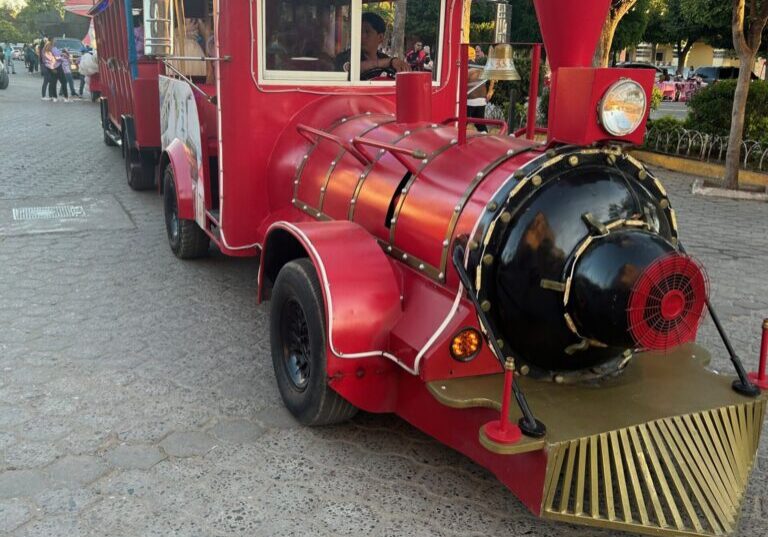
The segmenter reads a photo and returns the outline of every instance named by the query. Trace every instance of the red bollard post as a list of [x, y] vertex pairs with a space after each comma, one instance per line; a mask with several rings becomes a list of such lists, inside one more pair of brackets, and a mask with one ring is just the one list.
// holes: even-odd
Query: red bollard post
[[510, 423], [509, 419], [511, 399], [512, 385], [514, 373], [514, 361], [509, 357], [505, 364], [504, 391], [502, 397], [502, 403], [500, 419], [489, 422], [482, 427], [483, 431], [488, 439], [494, 442], [504, 444], [511, 444], [519, 441], [522, 435], [520, 428], [517, 424]]
[[768, 360], [768, 319], [764, 319], [762, 326], [762, 334], [761, 347], [759, 361], [759, 367], [757, 372], [750, 372], [748, 375], [751, 381], [761, 389], [768, 389], [768, 377], [766, 374], [766, 367]]

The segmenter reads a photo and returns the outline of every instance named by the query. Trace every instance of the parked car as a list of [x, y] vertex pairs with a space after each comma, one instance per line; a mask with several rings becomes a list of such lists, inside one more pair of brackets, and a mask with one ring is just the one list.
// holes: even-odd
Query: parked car
[[[669, 65], [659, 67], [664, 70], [671, 78], [675, 78], [677, 75], [677, 66]], [[682, 73], [682, 79], [688, 79], [692, 75], [693, 71], [690, 67], [684, 66]]]
[[12, 55], [12, 59], [15, 60], [22, 60], [23, 58], [23, 52], [22, 47], [21, 47], [15, 46], [17, 47], [13, 47]]
[[81, 41], [75, 38], [57, 37], [54, 40], [54, 45], [61, 50], [67, 50], [72, 58], [71, 67], [73, 78], [79, 78], [82, 76], [79, 72], [79, 62], [83, 45]]
[[667, 73], [665, 69], [661, 68], [649, 63], [639, 62], [623, 62], [614, 66], [618, 68], [643, 69], [652, 69], [656, 71], [655, 79], [656, 83], [662, 81]]
[[[728, 67], [722, 66], [718, 67], [712, 66], [698, 67], [694, 72], [694, 76], [699, 76], [705, 83], [714, 83], [721, 80], [728, 80], [737, 79], [739, 75], [739, 67]], [[751, 73], [751, 80], [756, 80], [759, 78], [753, 73]]]

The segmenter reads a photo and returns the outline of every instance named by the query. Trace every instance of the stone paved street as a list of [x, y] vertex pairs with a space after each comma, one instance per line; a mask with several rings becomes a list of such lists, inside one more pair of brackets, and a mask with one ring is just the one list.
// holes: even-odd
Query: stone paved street
[[[273, 536], [301, 535], [404, 536], [497, 536], [612, 535], [605, 531], [544, 522], [533, 517], [489, 473], [392, 416], [358, 415], [350, 424], [320, 429], [301, 428], [284, 412], [274, 381], [268, 345], [268, 308], [255, 305], [256, 262], [218, 255], [194, 262], [178, 262], [167, 246], [159, 196], [131, 191], [126, 184], [119, 149], [103, 145], [97, 106], [88, 101], [68, 104], [40, 102], [40, 78], [18, 73], [0, 95], [0, 534], [16, 537]], [[758, 355], [760, 322], [768, 313], [768, 204], [696, 198], [689, 194], [692, 177], [662, 172], [677, 208], [683, 237], [690, 251], [707, 265], [714, 300], [739, 352], [753, 369]], [[744, 505], [739, 536], [768, 535], [768, 440], [765, 435]], [[52, 229], [43, 221], [13, 226], [11, 208], [48, 207], [62, 202], [71, 207], [103, 207], [86, 224]], [[714, 349], [716, 367], [727, 369], [724, 352], [708, 320], [700, 341]]]

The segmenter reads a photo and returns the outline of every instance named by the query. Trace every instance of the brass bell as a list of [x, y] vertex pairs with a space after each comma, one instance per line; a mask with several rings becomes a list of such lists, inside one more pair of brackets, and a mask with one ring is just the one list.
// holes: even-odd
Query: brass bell
[[508, 44], [500, 44], [490, 48], [487, 61], [484, 72], [484, 79], [501, 81], [502, 80], [513, 81], [520, 80], [521, 78], [514, 64], [512, 46]]

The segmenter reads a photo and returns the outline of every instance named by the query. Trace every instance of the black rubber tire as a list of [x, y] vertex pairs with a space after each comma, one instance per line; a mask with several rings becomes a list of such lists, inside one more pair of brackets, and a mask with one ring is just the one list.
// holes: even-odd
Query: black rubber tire
[[99, 97], [100, 99], [101, 93], [97, 91], [91, 93], [91, 101], [94, 102], [98, 101]]
[[170, 247], [173, 253], [180, 259], [193, 259], [202, 257], [207, 255], [209, 251], [210, 238], [197, 224], [194, 220], [184, 220], [178, 218], [178, 208], [176, 196], [175, 180], [173, 174], [172, 166], [168, 165], [165, 170], [163, 178], [164, 184], [164, 208], [166, 229]]
[[6, 89], [9, 85], [9, 78], [8, 74], [4, 71], [0, 74], [0, 90], [2, 90]]
[[117, 146], [116, 142], [109, 136], [107, 131], [105, 128], [103, 131], [103, 138], [105, 145], [112, 147], [113, 147]]
[[126, 142], [125, 138], [123, 138], [123, 149], [125, 160], [126, 179], [129, 186], [132, 190], [139, 191], [152, 189], [155, 185], [154, 174], [154, 168], [151, 155], [146, 155], [140, 151], [134, 148], [128, 148]]
[[[329, 425], [346, 421], [355, 415], [359, 410], [329, 387], [326, 365], [326, 340], [324, 300], [314, 266], [308, 258], [288, 262], [278, 274], [271, 297], [270, 328], [272, 360], [278, 387], [285, 406], [301, 424], [312, 426]], [[303, 341], [301, 354], [306, 360], [306, 366], [300, 370], [307, 376], [301, 386], [290, 377], [289, 364], [290, 343], [287, 332], [293, 335], [300, 333], [299, 339]], [[290, 310], [296, 312], [297, 305], [305, 321], [300, 330], [286, 318]]]

